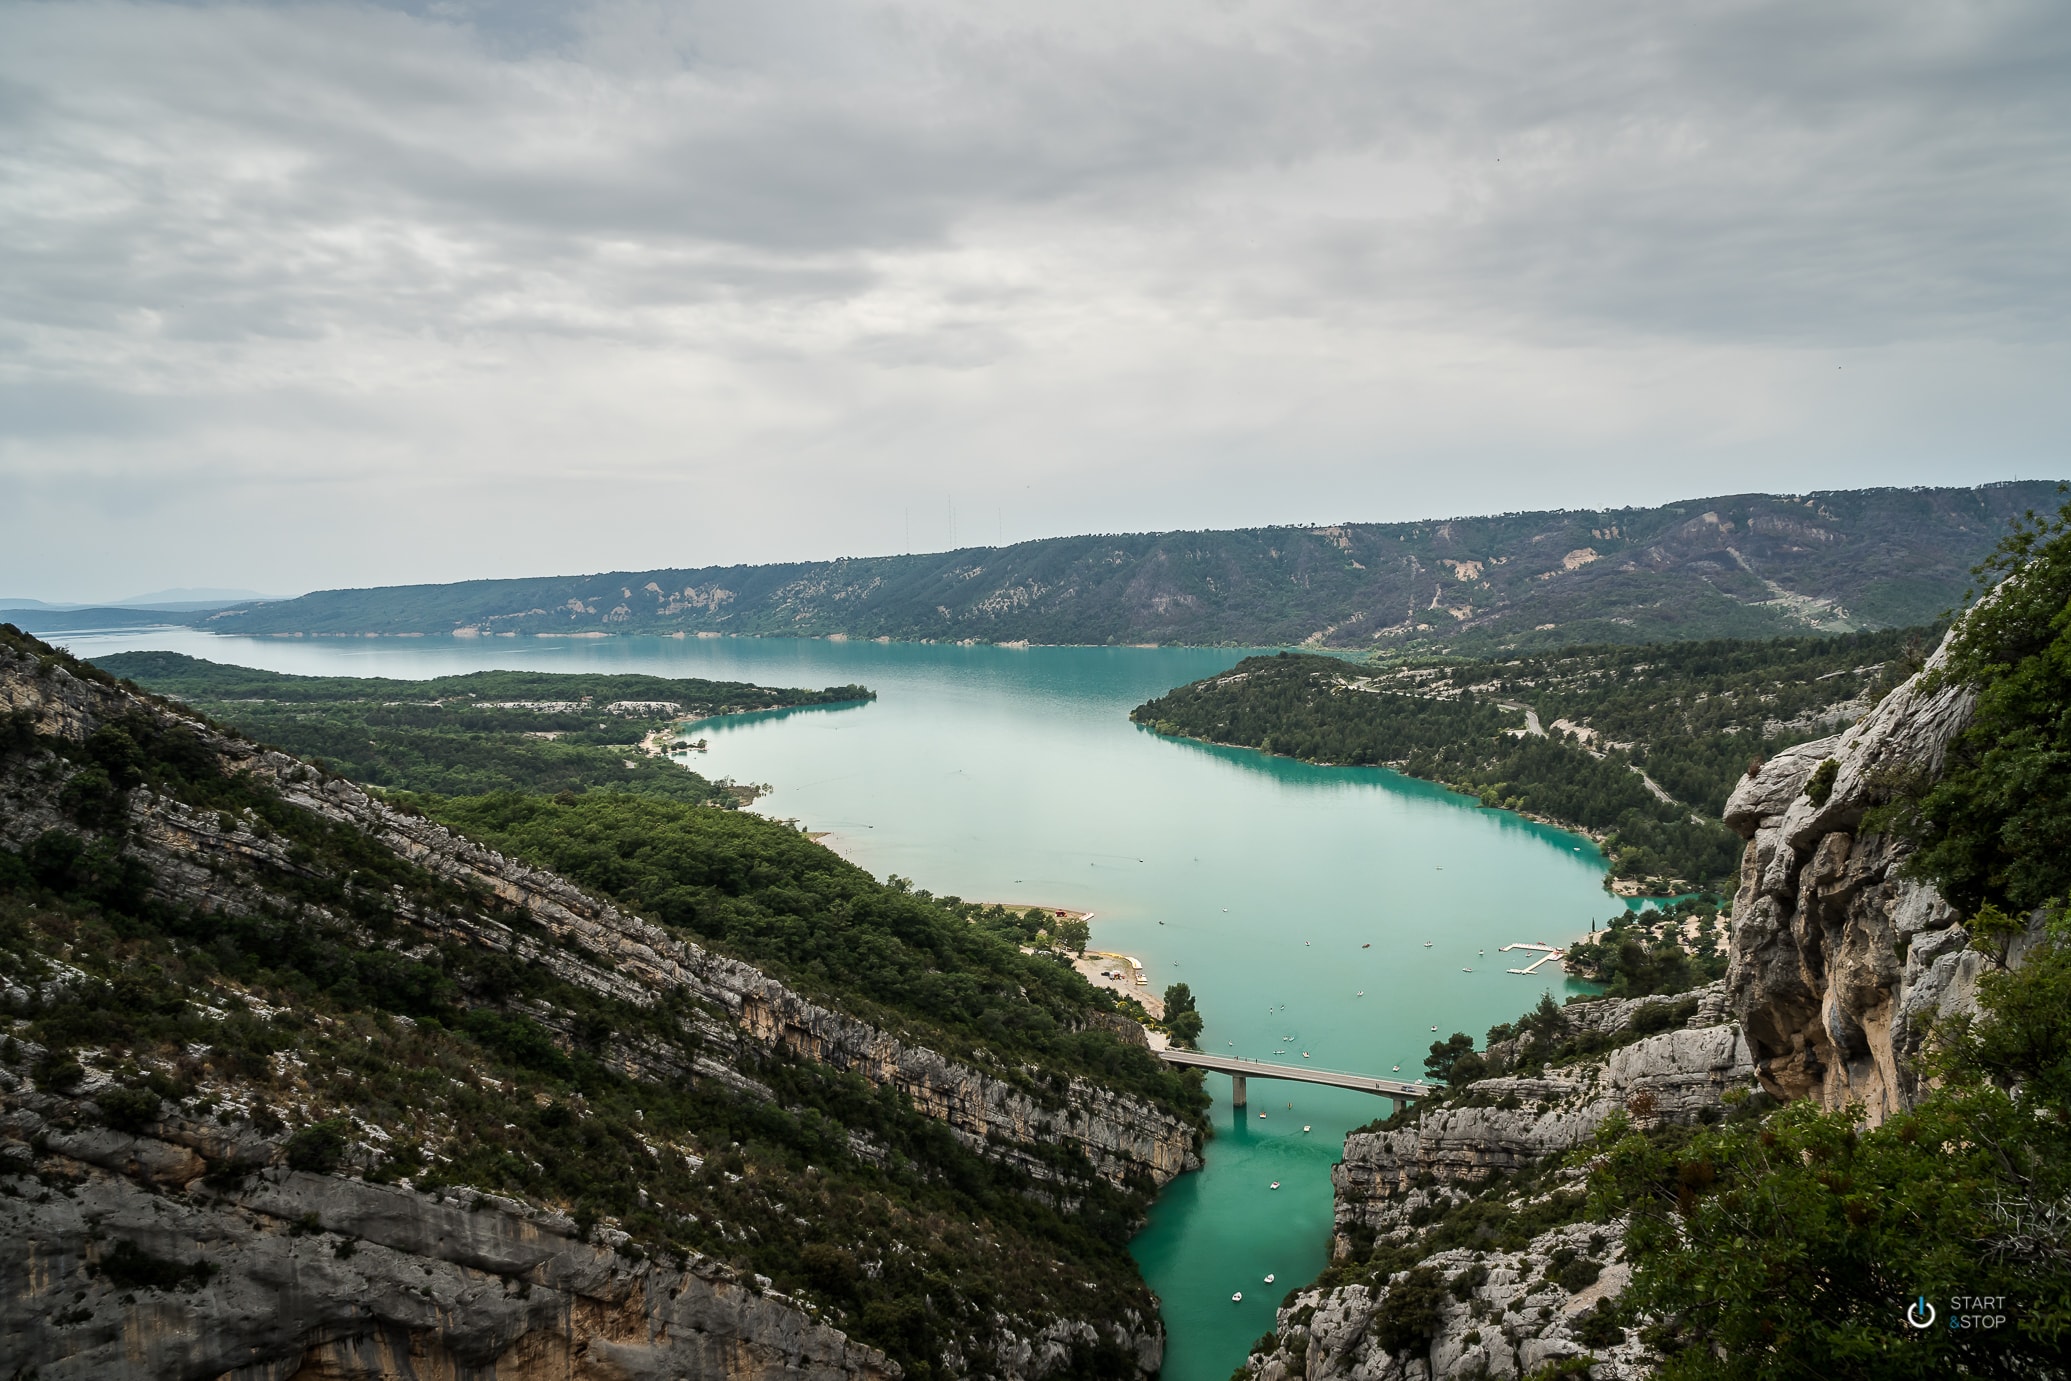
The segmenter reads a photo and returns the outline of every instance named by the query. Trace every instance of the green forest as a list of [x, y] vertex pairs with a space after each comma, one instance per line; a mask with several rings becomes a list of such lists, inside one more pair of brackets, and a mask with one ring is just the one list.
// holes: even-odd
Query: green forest
[[[1321, 654], [1282, 653], [1245, 659], [1229, 673], [1176, 689], [1133, 710], [1134, 720], [1154, 730], [1321, 762], [1388, 766], [1454, 787], [1489, 806], [1518, 810], [1588, 831], [1599, 839], [1614, 875], [1666, 885], [1719, 886], [1738, 868], [1741, 841], [1718, 820], [1734, 784], [1752, 763], [1781, 747], [1845, 725], [1921, 664], [1937, 633], [1932, 628], [1838, 635], [1575, 648], [1498, 660], [1451, 658], [1363, 664]], [[1543, 733], [1527, 731], [1526, 707], [1535, 713]]]
[[416, 681], [293, 675], [220, 664], [166, 651], [106, 655], [98, 663], [109, 673], [201, 711], [253, 738], [370, 786], [462, 796], [512, 788], [545, 793], [605, 789], [685, 801], [730, 801], [725, 789], [641, 746], [647, 736], [678, 721], [740, 712], [859, 704], [875, 696], [861, 685], [802, 690], [648, 675], [490, 671]]

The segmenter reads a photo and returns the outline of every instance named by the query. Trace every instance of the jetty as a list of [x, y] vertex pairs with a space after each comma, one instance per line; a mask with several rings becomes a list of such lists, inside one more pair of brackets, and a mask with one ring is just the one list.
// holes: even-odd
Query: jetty
[[1501, 953], [1513, 950], [1543, 951], [1538, 958], [1525, 967], [1507, 969], [1511, 974], [1530, 975], [1547, 963], [1558, 960], [1563, 957], [1564, 951], [1548, 944], [1533, 942], [1518, 942], [1501, 947]]
[[1287, 1080], [1354, 1090], [1390, 1099], [1397, 1109], [1417, 1099], [1430, 1096], [1435, 1090], [1427, 1085], [1355, 1073], [1273, 1064], [1258, 1060], [1176, 1049], [1155, 1052], [1167, 1063], [1228, 1074], [1233, 1078], [1232, 1102], [1237, 1108], [1246, 1106], [1247, 1081], [1254, 1078]]

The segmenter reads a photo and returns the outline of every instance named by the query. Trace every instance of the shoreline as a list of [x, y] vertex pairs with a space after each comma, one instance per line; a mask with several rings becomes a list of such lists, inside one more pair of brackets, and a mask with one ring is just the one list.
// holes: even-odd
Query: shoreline
[[[1622, 899], [1672, 899], [1689, 894], [1693, 889], [1650, 890], [1646, 882], [1614, 877], [1603, 854], [1603, 843], [1610, 833], [1542, 814], [1482, 803], [1474, 794], [1442, 780], [1414, 775], [1395, 763], [1359, 764], [1340, 763], [1265, 750], [1253, 745], [1231, 743], [1190, 734], [1170, 734], [1141, 723], [1139, 728], [1164, 738], [1173, 738], [1228, 749], [1251, 752], [1323, 768], [1385, 771], [1407, 780], [1433, 785], [1474, 804], [1476, 809], [1504, 814], [1587, 840], [1605, 866], [1603, 884], [1607, 892]], [[1661, 879], [1664, 886], [1687, 879]]]

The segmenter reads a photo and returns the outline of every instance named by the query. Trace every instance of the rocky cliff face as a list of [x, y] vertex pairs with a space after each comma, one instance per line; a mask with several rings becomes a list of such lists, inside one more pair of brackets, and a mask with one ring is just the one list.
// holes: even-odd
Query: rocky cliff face
[[[753, 1276], [692, 1252], [664, 1262], [607, 1225], [579, 1225], [553, 1211], [474, 1191], [439, 1193], [290, 1168], [284, 1129], [199, 1049], [213, 1118], [168, 1102], [146, 1125], [118, 1131], [93, 1097], [116, 1081], [89, 1051], [71, 1084], [46, 1086], [40, 1047], [8, 1036], [0, 1057], [0, 1255], [6, 1277], [0, 1372], [55, 1377], [305, 1377], [704, 1378], [897, 1376], [899, 1367]], [[604, 1056], [629, 1078], [683, 1087], [709, 1082], [774, 1103], [759, 1075], [777, 1061], [832, 1067], [899, 1094], [975, 1153], [1021, 1171], [1029, 1193], [1070, 1204], [1076, 1151], [1097, 1178], [1141, 1192], [1198, 1163], [1198, 1133], [1177, 1116], [1079, 1079], [1039, 1100], [1008, 1070], [948, 1059], [906, 1034], [860, 1020], [422, 818], [393, 809], [351, 784], [188, 719], [177, 710], [0, 644], [0, 726], [75, 745], [122, 715], [180, 727], [225, 774], [265, 784], [290, 806], [414, 864], [466, 904], [443, 904], [416, 894], [382, 898], [404, 930], [386, 941], [398, 954], [439, 942], [512, 957], [614, 1001], [683, 1014], [684, 1040], [609, 1035]], [[306, 850], [253, 814], [203, 809], [137, 786], [105, 828], [146, 871], [150, 895], [185, 912], [231, 916], [266, 909], [349, 926], [356, 885], [347, 878], [331, 911], [282, 886], [312, 873]], [[1149, 1376], [1162, 1362], [1163, 1330], [1147, 1308], [1067, 1309], [1033, 1319], [997, 1314], [987, 1336], [953, 1340], [947, 1365], [969, 1371], [1036, 1381], [1094, 1342]], [[42, 750], [0, 754], [0, 840], [18, 852], [78, 815], [65, 801], [81, 769]], [[82, 975], [58, 962], [55, 978], [7, 982], [0, 1003], [18, 1015]], [[572, 1021], [543, 1005], [530, 1015], [564, 1036]]]
[[870, 1381], [899, 1375], [898, 1367], [721, 1264], [697, 1258], [679, 1269], [585, 1241], [571, 1220], [495, 1196], [430, 1193], [272, 1167], [221, 1193], [202, 1184], [203, 1159], [186, 1143], [210, 1134], [176, 1122], [139, 1136], [98, 1128], [65, 1132], [34, 1110], [63, 1115], [62, 1101], [30, 1093], [11, 1102], [6, 1129], [41, 1146], [35, 1161], [49, 1187], [0, 1199], [5, 1357], [45, 1381], [93, 1378], [497, 1378], [502, 1381], [688, 1377]]
[[[1974, 1011], [1977, 979], [1985, 957], [1972, 950], [1960, 918], [1930, 885], [1903, 876], [1907, 850], [1900, 840], [1863, 829], [1865, 817], [1901, 773], [1935, 774], [1970, 718], [1971, 695], [1958, 685], [1930, 686], [1929, 677], [1944, 661], [1946, 646], [1923, 670], [1845, 732], [1782, 752], [1741, 783], [1726, 807], [1725, 821], [1749, 840], [1735, 903], [1728, 990], [1764, 1087], [1779, 1098], [1816, 1098], [1830, 1108], [1858, 1102], [1873, 1122], [1911, 1104], [1919, 1088], [1912, 1065], [1935, 1014]], [[1826, 762], [1835, 763], [1823, 802], [1807, 788]]]
[[[1718, 1117], [1727, 1092], [1747, 1089], [1754, 1071], [1738, 1027], [1724, 1019], [1723, 986], [1698, 992], [1690, 1025], [1628, 1042], [1599, 1059], [1526, 1078], [1498, 1077], [1477, 1081], [1460, 1101], [1432, 1109], [1406, 1126], [1352, 1134], [1335, 1174], [1335, 1266], [1322, 1285], [1295, 1292], [1279, 1313], [1272, 1346], [1246, 1363], [1255, 1381], [1393, 1381], [1397, 1378], [1516, 1377], [1562, 1358], [1595, 1355], [1603, 1381], [1647, 1374], [1638, 1341], [1592, 1330], [1594, 1306], [1623, 1288], [1629, 1268], [1617, 1261], [1621, 1225], [1584, 1222], [1581, 1207], [1585, 1170], [1543, 1170], [1550, 1158], [1584, 1145], [1614, 1110], [1643, 1122], [1697, 1122]], [[1572, 1026], [1615, 1040], [1629, 1037], [1635, 1017], [1673, 1004], [1657, 1000], [1584, 1002], [1568, 1009]], [[1421, 1289], [1436, 1310], [1432, 1329], [1414, 1346], [1400, 1346], [1388, 1323], [1391, 1294]], [[1474, 1214], [1486, 1221], [1545, 1224], [1525, 1241], [1509, 1245], [1493, 1230], [1475, 1244], [1425, 1251], [1439, 1233]], [[1416, 1263], [1358, 1272], [1361, 1259], [1379, 1260], [1392, 1248]]]
[[[1747, 838], [1726, 980], [1703, 991], [1688, 1027], [1625, 1045], [1601, 1060], [1528, 1078], [1483, 1079], [1465, 1097], [1402, 1127], [1353, 1134], [1335, 1175], [1338, 1261], [1392, 1246], [1412, 1249], [1459, 1208], [1477, 1203], [1475, 1187], [1513, 1174], [1525, 1187], [1498, 1200], [1502, 1212], [1522, 1222], [1541, 1221], [1587, 1177], [1581, 1169], [1545, 1171], [1554, 1158], [1584, 1145], [1610, 1112], [1622, 1108], [1638, 1120], [1714, 1121], [1728, 1092], [1756, 1084], [1778, 1099], [1812, 1098], [1831, 1108], [1857, 1103], [1873, 1122], [1914, 1102], [1920, 1087], [1913, 1063], [1937, 1015], [1973, 1012], [1983, 964], [1958, 916], [1932, 887], [1906, 876], [1903, 842], [1864, 828], [1866, 818], [1903, 776], [1935, 776], [1970, 719], [1971, 696], [1960, 687], [1931, 684], [1947, 649], [1846, 731], [1781, 752], [1741, 782], [1726, 810], [1726, 823]], [[1424, 1254], [1415, 1269], [1297, 1292], [1281, 1311], [1273, 1345], [1247, 1364], [1257, 1381], [1521, 1376], [1544, 1364], [1589, 1353], [1597, 1380], [1650, 1374], [1646, 1351], [1622, 1330], [1595, 1326], [1591, 1306], [1622, 1289], [1630, 1269], [1616, 1260], [1619, 1228], [1564, 1221], [1536, 1234], [1521, 1250], [1452, 1249]], [[1387, 1346], [1391, 1297], [1435, 1287], [1435, 1331], [1417, 1348]], [[1568, 1009], [1571, 1020], [1608, 1035], [1629, 1027], [1642, 1003], [1591, 1002]], [[1517, 1054], [1513, 1044], [1489, 1052], [1499, 1067]]]

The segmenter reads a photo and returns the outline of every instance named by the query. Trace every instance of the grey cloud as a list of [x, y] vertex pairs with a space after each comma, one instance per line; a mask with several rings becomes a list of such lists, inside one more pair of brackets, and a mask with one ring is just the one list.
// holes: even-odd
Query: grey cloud
[[[2071, 11], [2043, 0], [1500, 4], [1331, 0], [954, 5], [941, 0], [412, 4], [5, 6], [0, 20], [0, 476], [179, 475], [196, 484], [339, 482], [372, 469], [475, 492], [485, 476], [554, 473], [580, 462], [726, 492], [738, 513], [816, 500], [793, 480], [756, 487], [770, 455], [817, 467], [828, 512], [805, 522], [750, 516], [724, 529], [746, 559], [769, 533], [839, 549], [851, 515], [904, 507], [893, 490], [985, 485], [1059, 522], [1229, 521], [1347, 513], [1343, 504], [1426, 502], [1446, 510], [1560, 500], [1559, 493], [1488, 497], [1493, 475], [1541, 485], [1654, 483], [1666, 447], [1694, 478], [1725, 456], [1773, 456], [1781, 474], [1828, 456], [1821, 483], [1868, 482], [1939, 463], [1938, 478], [1986, 478], [2071, 420], [2045, 385], [2071, 319]], [[1905, 386], [1881, 399], [1832, 377], [1847, 363]], [[243, 584], [316, 584], [257, 571]]]

